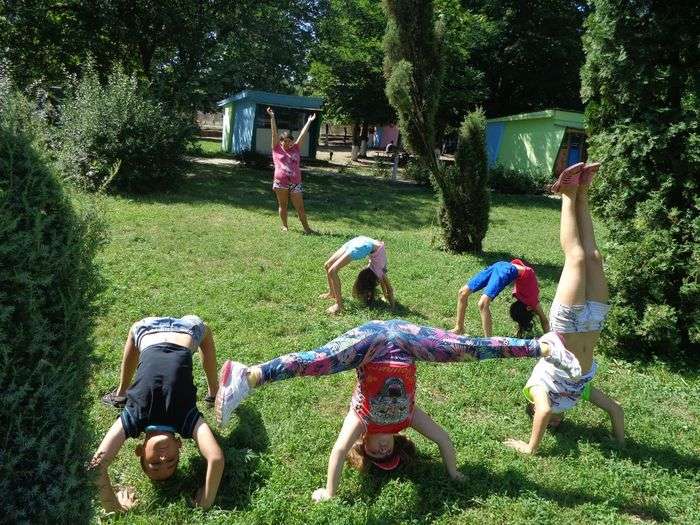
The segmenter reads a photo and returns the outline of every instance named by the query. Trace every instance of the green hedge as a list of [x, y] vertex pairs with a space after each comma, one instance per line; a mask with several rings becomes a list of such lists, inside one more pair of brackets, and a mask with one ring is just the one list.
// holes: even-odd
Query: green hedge
[[494, 191], [504, 194], [541, 194], [547, 192], [547, 186], [553, 182], [553, 177], [543, 171], [526, 172], [517, 170], [504, 168], [503, 166], [497, 165], [489, 169], [489, 185]]
[[30, 104], [3, 84], [0, 88], [0, 361], [0, 475], [1, 523], [83, 523], [90, 519], [92, 489], [85, 474], [84, 465], [89, 456], [90, 429], [85, 398], [90, 373], [92, 300], [98, 283], [91, 259], [100, 240], [100, 229], [89, 215], [76, 210], [42, 153], [37, 131], [44, 126], [32, 118]]
[[700, 24], [700, 4], [676, 1], [656, 2], [645, 0], [632, 4], [606, 0], [594, 0], [594, 12], [589, 16], [584, 42], [587, 58], [582, 74], [582, 93], [587, 104], [586, 120], [591, 132], [589, 157], [604, 162], [592, 192], [596, 209], [608, 225], [613, 237], [607, 249], [607, 271], [612, 293], [612, 309], [604, 336], [610, 345], [642, 355], [651, 353], [673, 355], [680, 350], [697, 349], [700, 342], [700, 116], [698, 63], [700, 59], [697, 37]]
[[151, 99], [143, 85], [117, 68], [111, 74], [103, 86], [94, 70], [89, 68], [72, 95], [64, 102], [56, 135], [58, 165], [61, 172], [84, 188], [93, 191], [107, 186], [126, 191], [147, 191], [174, 180], [181, 174], [189, 143], [193, 140], [196, 128], [190, 119]]

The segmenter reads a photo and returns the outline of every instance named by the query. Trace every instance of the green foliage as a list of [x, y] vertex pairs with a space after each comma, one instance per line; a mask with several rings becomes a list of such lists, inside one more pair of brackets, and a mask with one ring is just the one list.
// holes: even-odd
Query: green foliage
[[384, 72], [386, 79], [386, 94], [389, 101], [398, 113], [400, 128], [407, 145], [425, 164], [434, 170], [436, 166], [434, 151], [435, 137], [435, 118], [440, 98], [443, 73], [441, 50], [441, 37], [435, 27], [433, 5], [433, 1], [399, 0], [384, 0], [384, 6], [388, 19], [384, 42]]
[[551, 176], [542, 170], [532, 171], [523, 171], [515, 169], [505, 168], [500, 165], [496, 165], [489, 170], [489, 184], [490, 188], [497, 192], [505, 194], [543, 194], [548, 184], [552, 184]]
[[105, 84], [101, 84], [96, 73], [89, 68], [72, 96], [65, 103], [57, 131], [58, 153], [58, 164], [63, 174], [91, 192], [109, 186], [123, 190], [146, 190], [176, 178], [181, 171], [183, 158], [195, 127], [186, 117], [179, 115], [164, 105], [151, 100], [135, 78], [118, 69], [113, 71]]
[[431, 183], [430, 171], [425, 167], [426, 166], [414, 158], [410, 158], [403, 170], [403, 175], [407, 180], [411, 180], [422, 185], [430, 185]]
[[441, 167], [441, 173], [434, 175], [435, 185], [439, 192], [441, 203], [439, 215], [445, 246], [450, 250], [458, 253], [467, 252], [481, 252], [482, 242], [488, 229], [490, 198], [488, 187], [488, 176], [486, 146], [485, 141], [486, 119], [483, 111], [479, 109], [468, 114], [465, 118], [460, 129], [459, 138], [454, 166]]
[[318, 43], [314, 46], [307, 85], [311, 92], [324, 98], [324, 117], [341, 122], [366, 122], [382, 124], [394, 121], [395, 117], [384, 91], [385, 85], [382, 68], [383, 53], [382, 37], [386, 22], [380, 3], [375, 0], [331, 0], [327, 14], [318, 21]]
[[630, 6], [606, 0], [598, 0], [588, 23], [584, 41], [587, 59], [583, 72], [583, 95], [587, 103], [587, 122], [591, 132], [589, 156], [604, 163], [593, 189], [595, 207], [614, 233], [614, 241], [607, 250], [607, 266], [613, 305], [605, 337], [609, 344], [643, 353], [672, 353], [700, 343], [700, 200], [699, 196], [700, 150], [700, 112], [697, 69], [700, 57], [697, 41], [697, 29], [700, 25], [700, 5], [676, 1], [662, 3], [642, 1]]
[[483, 71], [488, 94], [483, 105], [488, 116], [500, 116], [552, 108], [560, 108], [578, 110], [582, 108], [580, 96], [580, 69], [584, 61], [583, 47], [581, 41], [584, 20], [590, 11], [589, 3], [579, 0], [569, 0], [526, 2], [519, 0], [461, 0], [462, 7], [481, 19], [477, 31], [470, 44], [471, 66], [478, 71]]
[[42, 123], [32, 123], [31, 105], [2, 84], [0, 90], [0, 361], [0, 417], [3, 423], [0, 433], [0, 492], [2, 496], [2, 521], [8, 523], [85, 523], [90, 516], [92, 487], [84, 469], [91, 437], [85, 395], [89, 380], [93, 307], [92, 302], [97, 284], [92, 259], [101, 237], [100, 230], [88, 207], [75, 208], [41, 152], [40, 138], [35, 132]]

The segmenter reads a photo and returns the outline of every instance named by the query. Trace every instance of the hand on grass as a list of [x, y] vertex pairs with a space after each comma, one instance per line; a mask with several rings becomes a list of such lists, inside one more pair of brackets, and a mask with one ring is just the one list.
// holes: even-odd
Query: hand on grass
[[196, 507], [200, 507], [206, 509], [210, 507], [212, 503], [204, 501], [204, 496], [205, 488], [201, 486], [198, 490], [194, 498], [193, 502]]
[[505, 439], [504, 443], [507, 447], [512, 448], [521, 453], [529, 455], [533, 453], [530, 446], [526, 443], [520, 440], [510, 438], [506, 440]]
[[138, 501], [135, 495], [134, 489], [130, 487], [124, 487], [117, 490], [116, 497], [122, 511], [129, 511], [137, 505]]
[[324, 487], [316, 489], [313, 493], [312, 496], [313, 501], [317, 503], [328, 500], [332, 497], [331, 496], [325, 487]]

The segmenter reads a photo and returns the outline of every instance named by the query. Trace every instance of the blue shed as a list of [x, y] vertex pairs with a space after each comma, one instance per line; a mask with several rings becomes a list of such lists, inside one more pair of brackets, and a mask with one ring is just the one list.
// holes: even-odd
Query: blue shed
[[278, 132], [291, 130], [296, 138], [310, 113], [317, 113], [317, 117], [310, 127], [307, 140], [302, 144], [301, 153], [303, 157], [315, 158], [320, 130], [320, 112], [323, 102], [323, 98], [279, 94], [259, 91], [245, 90], [218, 103], [224, 110], [222, 133], [222, 150], [236, 154], [249, 151], [267, 155], [271, 153], [271, 137], [270, 120], [265, 108], [270, 107], [275, 111]]

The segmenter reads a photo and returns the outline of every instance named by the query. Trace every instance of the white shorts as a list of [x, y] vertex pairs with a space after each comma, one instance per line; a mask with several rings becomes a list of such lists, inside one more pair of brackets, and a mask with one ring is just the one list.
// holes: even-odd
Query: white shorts
[[558, 333], [576, 333], [601, 331], [603, 326], [604, 321], [610, 309], [610, 305], [594, 301], [586, 301], [586, 304], [568, 306], [560, 303], [553, 303], [550, 309], [549, 316], [550, 329]]
[[588, 400], [590, 389], [590, 384], [597, 370], [597, 363], [594, 361], [590, 370], [576, 381], [569, 379], [565, 372], [555, 367], [544, 359], [540, 359], [534, 369], [523, 390], [525, 396], [529, 401], [534, 402], [530, 390], [534, 386], [541, 386], [547, 391], [552, 412], [559, 413], [574, 407], [581, 399]]

